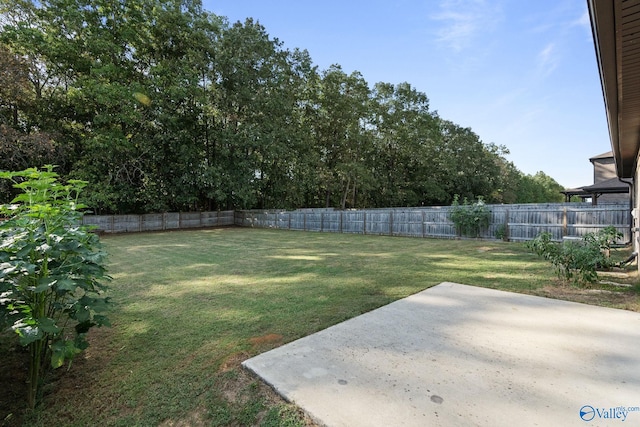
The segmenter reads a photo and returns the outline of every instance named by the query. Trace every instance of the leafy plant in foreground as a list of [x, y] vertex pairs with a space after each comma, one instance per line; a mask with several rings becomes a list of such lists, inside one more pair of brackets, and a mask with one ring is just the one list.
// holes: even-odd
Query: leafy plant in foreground
[[595, 233], [587, 233], [580, 242], [570, 241], [561, 243], [552, 241], [552, 233], [545, 232], [541, 233], [533, 240], [526, 244], [528, 248], [538, 255], [551, 262], [556, 269], [559, 277], [566, 280], [572, 280], [576, 283], [594, 283], [598, 280], [597, 269], [613, 267], [613, 263], [609, 255], [612, 246], [622, 235], [615, 227], [609, 226]]
[[454, 225], [459, 235], [470, 237], [479, 237], [481, 232], [486, 229], [489, 225], [491, 214], [489, 210], [486, 206], [482, 198], [479, 197], [476, 202], [471, 203], [465, 198], [462, 204], [460, 204], [458, 195], [455, 195], [452, 205], [452, 209], [450, 214], [450, 218]]
[[105, 254], [101, 249], [98, 237], [80, 224], [81, 215], [77, 197], [85, 182], [72, 180], [66, 185], [59, 183], [51, 165], [42, 170], [33, 168], [18, 172], [0, 172], [0, 177], [14, 182], [14, 187], [22, 191], [10, 204], [0, 206], [0, 314], [0, 321], [9, 325], [18, 336], [19, 343], [29, 348], [28, 404], [32, 409], [37, 402], [44, 379], [50, 368], [58, 368], [88, 346], [85, 335], [92, 326], [109, 325], [108, 319], [101, 313], [107, 308], [108, 300], [103, 294], [105, 288], [101, 281], [109, 279], [103, 266]]

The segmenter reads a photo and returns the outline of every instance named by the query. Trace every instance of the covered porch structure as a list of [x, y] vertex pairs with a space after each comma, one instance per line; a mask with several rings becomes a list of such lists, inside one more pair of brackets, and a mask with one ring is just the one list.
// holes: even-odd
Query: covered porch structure
[[599, 197], [604, 194], [628, 194], [630, 190], [630, 182], [621, 181], [619, 178], [613, 178], [608, 180], [591, 185], [572, 189], [568, 189], [562, 192], [565, 196], [565, 201], [568, 203], [573, 196], [578, 196], [584, 201], [590, 198], [593, 205], [597, 205]]

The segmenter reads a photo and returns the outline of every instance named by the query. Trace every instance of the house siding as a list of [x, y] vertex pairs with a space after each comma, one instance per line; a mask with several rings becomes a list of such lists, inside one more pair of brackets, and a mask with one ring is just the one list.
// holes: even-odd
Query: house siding
[[[594, 185], [617, 177], [614, 157], [611, 154], [611, 157], [604, 157], [592, 158], [591, 161], [593, 165], [594, 175]], [[625, 202], [629, 200], [629, 193], [615, 193], [613, 194], [603, 194], [598, 197], [597, 203], [614, 203]]]
[[617, 177], [615, 167], [615, 163], [613, 157], [607, 158], [597, 159], [592, 161], [594, 166], [594, 185], [608, 180]]

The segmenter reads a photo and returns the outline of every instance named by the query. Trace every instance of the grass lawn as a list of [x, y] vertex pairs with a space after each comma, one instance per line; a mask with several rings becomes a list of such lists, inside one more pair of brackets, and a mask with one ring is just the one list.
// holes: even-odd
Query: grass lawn
[[69, 371], [55, 374], [44, 399], [44, 408], [23, 416], [20, 350], [1, 340], [0, 354], [6, 362], [0, 372], [0, 425], [131, 426], [220, 426], [225, 425], [302, 426], [311, 424], [296, 408], [283, 402], [268, 388], [240, 368], [242, 360], [445, 281], [561, 298], [639, 311], [639, 288], [600, 287], [596, 289], [583, 289], [559, 283], [550, 265], [529, 252], [522, 244], [468, 240], [441, 240], [231, 228], [173, 232], [106, 236], [102, 239], [109, 253], [109, 271], [113, 278], [109, 294], [117, 304], [109, 315], [114, 327], [92, 330], [90, 337], [91, 347], [73, 363]]

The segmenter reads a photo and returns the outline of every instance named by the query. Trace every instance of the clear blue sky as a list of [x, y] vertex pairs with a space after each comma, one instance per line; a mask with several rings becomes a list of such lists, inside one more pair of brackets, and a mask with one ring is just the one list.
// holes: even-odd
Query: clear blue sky
[[430, 98], [430, 109], [438, 111], [439, 115], [464, 127], [470, 127], [484, 142], [507, 146], [511, 154], [506, 157], [527, 175], [543, 171], [567, 188], [593, 184], [593, 168], [588, 158], [611, 150], [593, 42], [585, 0], [308, 0], [203, 0], [205, 10], [227, 18], [231, 24], [251, 17], [260, 22], [272, 38], [277, 38], [289, 49], [299, 48], [308, 50], [315, 65], [324, 70], [334, 63], [342, 66], [345, 72], [360, 71], [370, 86], [379, 81], [394, 83], [407, 82]]

